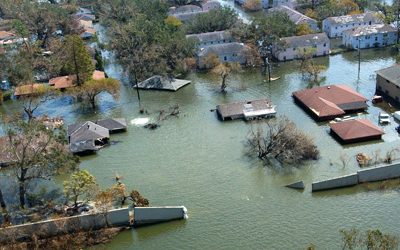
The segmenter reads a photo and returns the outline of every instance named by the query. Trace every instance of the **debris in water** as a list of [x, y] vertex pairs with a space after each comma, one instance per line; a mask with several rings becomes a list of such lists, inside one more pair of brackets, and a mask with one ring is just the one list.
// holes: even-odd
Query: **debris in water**
[[135, 118], [136, 119], [133, 119], [129, 122], [133, 125], [138, 126], [144, 126], [149, 123], [150, 119], [148, 118]]

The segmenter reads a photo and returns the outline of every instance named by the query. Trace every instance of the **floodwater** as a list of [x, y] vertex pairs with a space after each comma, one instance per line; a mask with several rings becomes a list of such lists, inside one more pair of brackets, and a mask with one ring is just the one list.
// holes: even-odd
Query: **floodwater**
[[[377, 228], [388, 233], [399, 234], [400, 222], [399, 212], [400, 196], [398, 190], [369, 190], [369, 185], [311, 194], [311, 182], [350, 173], [359, 169], [354, 159], [355, 153], [364, 152], [371, 155], [378, 151], [383, 156], [388, 149], [400, 146], [399, 135], [394, 131], [395, 121], [383, 128], [386, 133], [381, 141], [343, 147], [331, 137], [326, 123], [316, 123], [300, 108], [293, 103], [291, 92], [308, 87], [308, 82], [302, 80], [297, 61], [273, 65], [273, 76], [282, 78], [269, 84], [257, 69], [243, 72], [230, 78], [228, 92], [225, 96], [218, 92], [219, 79], [209, 74], [192, 74], [187, 77], [193, 82], [177, 92], [141, 91], [141, 105], [149, 114], [139, 114], [139, 104], [134, 90], [121, 84], [121, 98], [117, 102], [107, 95], [100, 96], [101, 104], [95, 114], [87, 112], [68, 98], [50, 101], [40, 109], [39, 113], [48, 112], [50, 116], [63, 115], [67, 123], [103, 117], [125, 117], [128, 122], [128, 129], [126, 133], [112, 135], [112, 141], [120, 142], [103, 149], [95, 155], [82, 158], [81, 168], [89, 170], [103, 188], [112, 185], [116, 174], [120, 175], [129, 188], [138, 189], [150, 202], [152, 206], [183, 205], [189, 209], [189, 219], [126, 231], [118, 235], [112, 242], [105, 245], [105, 249], [304, 249], [311, 243], [322, 249], [340, 249], [340, 229], [360, 228], [364, 230]], [[257, 159], [250, 159], [244, 155], [244, 141], [252, 124], [242, 121], [220, 122], [212, 110], [218, 103], [269, 97], [277, 107], [278, 114], [286, 116], [297, 124], [300, 129], [312, 135], [321, 153], [321, 159], [284, 172], [267, 168]], [[361, 51], [361, 70], [359, 80], [357, 76], [358, 61], [356, 52], [316, 59], [327, 67], [324, 84], [344, 83], [352, 87], [370, 99], [374, 94], [375, 86], [374, 71], [394, 64], [394, 56], [390, 49], [371, 49]], [[157, 130], [149, 130], [140, 126], [144, 121], [157, 119], [159, 110], [178, 104], [181, 111], [179, 118], [172, 117], [162, 122]], [[105, 71], [112, 77], [123, 79], [120, 66], [108, 63]], [[376, 124], [380, 109], [369, 103], [368, 113], [360, 116], [367, 117]], [[304, 192], [287, 188], [283, 185], [302, 179], [306, 185]], [[10, 114], [18, 108], [17, 102], [10, 102], [0, 107], [0, 112]], [[346, 155], [352, 158], [345, 168], [341, 163], [340, 157]]]

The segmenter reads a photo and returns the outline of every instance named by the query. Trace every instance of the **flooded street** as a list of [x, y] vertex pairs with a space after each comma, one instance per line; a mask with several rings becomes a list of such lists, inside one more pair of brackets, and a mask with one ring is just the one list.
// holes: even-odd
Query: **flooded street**
[[[143, 196], [149, 199], [152, 206], [183, 205], [189, 209], [189, 219], [126, 231], [117, 236], [112, 242], [106, 245], [107, 249], [304, 249], [311, 243], [322, 249], [338, 249], [340, 245], [340, 229], [360, 228], [364, 230], [377, 228], [387, 233], [398, 234], [400, 225], [399, 209], [400, 201], [399, 190], [368, 191], [368, 185], [311, 194], [311, 182], [354, 172], [359, 169], [353, 157], [349, 164], [344, 168], [340, 160], [341, 155], [353, 156], [359, 152], [370, 154], [380, 150], [382, 157], [388, 149], [400, 146], [400, 138], [394, 129], [396, 122], [383, 128], [386, 133], [381, 141], [343, 147], [331, 137], [326, 123], [316, 123], [302, 109], [295, 105], [291, 95], [293, 91], [306, 88], [309, 83], [303, 80], [299, 71], [299, 62], [274, 63], [272, 76], [282, 78], [269, 84], [257, 68], [229, 77], [227, 95], [218, 92], [220, 79], [205, 73], [193, 73], [187, 77], [193, 82], [177, 92], [141, 91], [141, 106], [150, 113], [139, 115], [139, 106], [135, 90], [121, 84], [121, 97], [117, 102], [107, 95], [101, 96], [101, 104], [94, 115], [86, 111], [67, 97], [47, 102], [37, 113], [47, 113], [51, 116], [63, 116], [67, 124], [83, 120], [107, 117], [125, 117], [128, 122], [128, 132], [113, 135], [111, 140], [120, 142], [100, 150], [96, 155], [81, 158], [81, 168], [90, 170], [102, 187], [113, 185], [117, 173], [129, 188], [139, 189]], [[313, 136], [321, 154], [321, 159], [284, 173], [265, 168], [258, 159], [250, 159], [244, 155], [244, 143], [251, 124], [243, 121], [220, 122], [212, 111], [217, 104], [268, 97], [277, 107], [278, 115], [283, 115], [294, 121], [299, 128]], [[325, 80], [321, 85], [341, 83], [353, 87], [370, 100], [375, 93], [375, 71], [394, 64], [394, 55], [390, 49], [370, 49], [361, 51], [361, 71], [359, 80], [357, 76], [358, 63], [356, 51], [317, 59], [319, 63], [326, 65]], [[178, 104], [181, 111], [179, 118], [172, 117], [164, 121], [157, 130], [148, 130], [139, 125], [147, 119], [155, 120], [159, 110]], [[106, 66], [106, 72], [111, 78], [124, 79], [121, 68], [110, 62]], [[369, 118], [374, 124], [378, 124], [378, 115], [381, 110], [369, 103], [368, 113], [360, 115]], [[0, 106], [0, 112], [10, 114], [19, 109], [18, 102], [12, 101]], [[301, 179], [306, 183], [306, 190], [301, 192], [282, 186]]]

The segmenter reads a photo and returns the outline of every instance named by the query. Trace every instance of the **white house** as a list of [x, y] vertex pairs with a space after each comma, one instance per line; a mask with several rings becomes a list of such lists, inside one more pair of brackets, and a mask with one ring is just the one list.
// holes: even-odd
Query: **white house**
[[383, 23], [378, 16], [376, 12], [365, 12], [367, 13], [359, 14], [349, 15], [333, 17], [330, 17], [323, 20], [322, 25], [323, 31], [331, 38], [342, 37], [343, 31], [363, 26], [368, 26], [376, 24], [380, 24]]
[[230, 43], [234, 42], [235, 40], [232, 36], [232, 34], [228, 31], [214, 31], [216, 32], [211, 32], [196, 34], [186, 35], [187, 40], [188, 39], [195, 39], [197, 42], [198, 47], [204, 47], [212, 45]]
[[397, 29], [389, 25], [379, 24], [374, 25], [357, 27], [357, 28], [344, 31], [343, 33], [342, 44], [349, 48], [356, 49], [360, 48], [360, 49], [376, 47], [382, 47], [395, 44], [397, 37]]
[[219, 2], [215, 1], [209, 1], [205, 3], [200, 7], [195, 5], [187, 5], [181, 6], [177, 8], [173, 7], [169, 9], [169, 15], [174, 16], [179, 19], [183, 22], [187, 22], [191, 20], [196, 16], [200, 14], [205, 13], [211, 10], [221, 8], [221, 4]]
[[289, 17], [291, 21], [292, 21], [297, 25], [304, 23], [307, 23], [312, 30], [315, 31], [319, 31], [318, 23], [316, 20], [309, 17], [285, 5], [280, 5], [282, 6], [275, 7], [268, 10], [268, 13], [277, 12], [277, 11], [286, 13]]
[[279, 45], [275, 45], [272, 49], [272, 53], [277, 60], [282, 61], [291, 60], [300, 58], [301, 54], [305, 52], [307, 49], [314, 48], [315, 50], [313, 56], [324, 56], [329, 54], [330, 45], [330, 41], [325, 33], [320, 33], [316, 34], [312, 34], [300, 36], [296, 36], [281, 38]]
[[248, 49], [248, 47], [242, 43], [232, 42], [234, 43], [217, 44], [208, 46], [201, 48], [198, 54], [197, 63], [199, 68], [204, 68], [208, 67], [207, 64], [207, 60], [211, 55], [215, 55], [219, 58], [220, 62], [225, 62], [245, 64], [246, 62], [246, 52]]

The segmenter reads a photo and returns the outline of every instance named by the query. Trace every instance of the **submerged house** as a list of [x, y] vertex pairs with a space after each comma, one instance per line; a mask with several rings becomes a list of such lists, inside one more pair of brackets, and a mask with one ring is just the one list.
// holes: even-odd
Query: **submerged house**
[[82, 124], [75, 124], [69, 125], [67, 131], [70, 151], [73, 153], [87, 153], [94, 152], [101, 148], [109, 143], [109, 139], [110, 137], [108, 129], [89, 121]]
[[376, 47], [383, 47], [395, 44], [397, 40], [397, 29], [389, 25], [379, 24], [373, 24], [375, 25], [363, 26], [352, 29], [347, 30], [343, 32], [342, 44], [349, 48], [354, 49], [360, 49]]
[[349, 113], [353, 113], [366, 110], [368, 106], [366, 98], [349, 87], [345, 85], [331, 85], [327, 86], [318, 87], [292, 92], [295, 102], [312, 115], [312, 117], [318, 121], [322, 121], [331, 120], [335, 118]]
[[282, 12], [287, 14], [290, 20], [294, 22], [297, 25], [305, 23], [314, 31], [319, 31], [318, 23], [316, 20], [309, 17], [285, 5], [280, 5], [280, 6], [272, 8], [268, 10], [268, 13], [277, 12]]
[[332, 135], [340, 142], [344, 144], [360, 142], [374, 140], [380, 140], [384, 132], [380, 128], [376, 126], [366, 119], [358, 119], [356, 120], [352, 120], [335, 123], [330, 123], [330, 130]]
[[242, 43], [232, 42], [234, 43], [218, 44], [204, 47], [199, 50], [197, 57], [197, 64], [199, 68], [208, 68], [208, 58], [213, 55], [217, 56], [221, 63], [227, 62], [232, 63], [236, 63], [245, 64], [247, 61], [246, 54], [248, 50], [248, 47]]
[[386, 98], [390, 100], [395, 101], [397, 105], [400, 105], [400, 64], [396, 64], [392, 66], [387, 68], [382, 69], [376, 72], [377, 73], [376, 82], [376, 92], [378, 95], [382, 95]]
[[216, 107], [217, 112], [220, 119], [224, 121], [227, 120], [243, 119], [250, 120], [254, 119], [272, 117], [276, 115], [275, 107], [269, 100], [265, 99], [261, 99], [259, 100], [245, 101], [225, 104], [221, 104]]
[[33, 84], [22, 85], [15, 88], [14, 95], [17, 98], [31, 96], [37, 95], [42, 89], [46, 88], [46, 85], [44, 84], [35, 83]]
[[330, 38], [342, 37], [344, 31], [354, 29], [358, 27], [364, 26], [368, 26], [377, 24], [381, 24], [383, 23], [375, 12], [366, 12], [366, 13], [350, 15], [341, 16], [333, 17], [329, 17], [323, 20], [322, 24], [323, 30]]
[[188, 80], [176, 79], [171, 77], [156, 75], [152, 77], [147, 79], [146, 80], [139, 83], [138, 83], [137, 87], [141, 89], [146, 89], [163, 90], [176, 91], [185, 86], [191, 83], [192, 82]]
[[186, 35], [187, 40], [188, 39], [193, 39], [196, 41], [199, 48], [205, 48], [203, 47], [219, 44], [233, 43], [235, 40], [232, 35], [229, 31], [214, 31], [216, 32], [211, 32], [196, 34]]
[[285, 37], [280, 39], [280, 43], [272, 47], [272, 53], [275, 58], [280, 61], [284, 61], [288, 60], [299, 59], [303, 53], [309, 49], [314, 49], [314, 53], [313, 56], [322, 56], [329, 55], [330, 49], [330, 41], [325, 33], [319, 33], [317, 34], [312, 34], [300, 36]]
[[67, 89], [68, 88], [74, 87], [76, 83], [76, 75], [69, 75], [67, 76], [62, 76], [53, 78], [49, 80], [49, 85], [53, 87], [54, 89], [63, 90]]
[[126, 131], [127, 127], [126, 119], [122, 118], [106, 118], [108, 119], [104, 119], [95, 121], [96, 124], [101, 126], [109, 130], [110, 134], [111, 133], [123, 132]]

